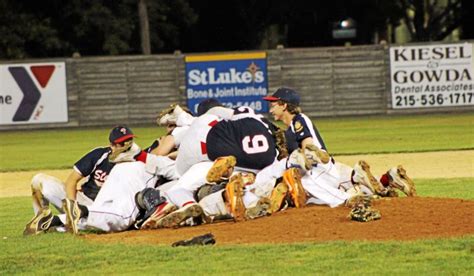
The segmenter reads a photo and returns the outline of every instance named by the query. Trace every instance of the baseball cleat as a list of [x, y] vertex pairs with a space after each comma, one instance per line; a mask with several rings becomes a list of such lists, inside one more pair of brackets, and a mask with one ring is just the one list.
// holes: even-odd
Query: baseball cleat
[[370, 207], [371, 205], [371, 196], [361, 195], [354, 195], [345, 201], [345, 206], [350, 208], [359, 207]]
[[170, 124], [176, 124], [177, 118], [178, 117], [174, 114], [174, 110], [179, 106], [176, 104], [171, 104], [170, 106], [161, 111], [156, 121], [158, 125], [163, 126]]
[[215, 160], [213, 165], [209, 170], [206, 177], [207, 182], [212, 183], [220, 182], [221, 181], [229, 178], [231, 175], [233, 171], [236, 164], [236, 158], [233, 156], [223, 156], [225, 157], [220, 157]]
[[176, 118], [180, 115], [185, 112], [183, 108], [179, 105], [176, 105], [172, 111], [172, 113]]
[[246, 209], [243, 202], [243, 190], [244, 186], [241, 173], [234, 175], [226, 186], [226, 197], [228, 201], [230, 207], [230, 211], [235, 221], [240, 221], [245, 220], [245, 213]]
[[302, 185], [301, 181], [301, 177], [299, 171], [295, 168], [291, 168], [287, 170], [286, 170], [283, 175], [283, 179], [284, 183], [288, 186], [291, 197], [294, 203], [296, 208], [300, 208], [305, 206], [306, 204], [307, 196], [306, 198], [306, 193]]
[[320, 163], [318, 164], [325, 164], [329, 162], [330, 161], [330, 157], [328, 153], [318, 148], [316, 145], [312, 144], [307, 144], [304, 150], [304, 152], [306, 159], [313, 165]]
[[197, 203], [193, 203], [185, 206], [177, 210], [172, 212], [158, 220], [155, 225], [155, 228], [171, 228], [178, 227], [181, 223], [190, 218], [195, 218], [203, 216], [204, 212], [201, 206]]
[[415, 185], [412, 179], [406, 174], [406, 170], [400, 165], [398, 166], [390, 169], [387, 173], [387, 175], [389, 179], [389, 186], [395, 188], [399, 189], [408, 196], [417, 196], [416, 192]]
[[386, 190], [386, 194], [383, 196], [390, 197], [397, 197], [399, 196], [397, 192], [394, 188], [389, 186], [390, 187], [385, 188]]
[[151, 216], [147, 219], [145, 221], [140, 228], [141, 229], [153, 229], [158, 228], [158, 221], [162, 218], [171, 213], [177, 210], [177, 207], [170, 203], [166, 202], [156, 207], [156, 209]]
[[36, 235], [47, 231], [50, 227], [53, 219], [53, 215], [50, 209], [49, 208], [45, 208], [41, 210], [31, 219], [31, 221], [26, 224], [23, 234], [24, 236], [31, 235]]
[[373, 176], [370, 170], [370, 167], [366, 161], [362, 160], [361, 160], [354, 166], [352, 179], [354, 182], [367, 187], [373, 194], [378, 195], [384, 194], [384, 188], [382, 184]]
[[269, 210], [271, 205], [270, 199], [263, 197], [258, 200], [258, 201], [256, 205], [245, 210], [245, 217], [248, 219], [254, 219], [256, 218], [265, 216], [270, 214]]
[[270, 198], [270, 206], [269, 213], [273, 213], [276, 212], [280, 210], [285, 199], [288, 193], [289, 189], [287, 184], [283, 182], [281, 182], [276, 185], [272, 191]]
[[175, 125], [176, 123], [176, 118], [171, 114], [166, 114], [161, 117], [158, 117], [157, 121], [157, 125], [160, 126]]
[[66, 228], [68, 232], [72, 232], [74, 234], [78, 234], [79, 229], [78, 228], [78, 223], [81, 216], [81, 211], [78, 205], [77, 201], [66, 198], [62, 201], [63, 203], [63, 210], [65, 210], [66, 216]]

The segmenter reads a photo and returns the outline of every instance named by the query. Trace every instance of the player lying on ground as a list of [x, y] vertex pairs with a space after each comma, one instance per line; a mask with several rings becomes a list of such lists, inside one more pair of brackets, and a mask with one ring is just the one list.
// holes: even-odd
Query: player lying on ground
[[[247, 171], [258, 170], [273, 162], [277, 154], [273, 135], [267, 124], [251, 110], [247, 108], [241, 108], [237, 110], [225, 108], [215, 101], [209, 101], [199, 105], [198, 111], [205, 113], [194, 119], [188, 130], [180, 141], [176, 163], [177, 169], [181, 176], [175, 185], [174, 185], [164, 193], [171, 202], [185, 211], [197, 209], [197, 203], [194, 197], [195, 192], [208, 181], [206, 174], [213, 164], [210, 160], [214, 160], [222, 156], [230, 155], [235, 156], [235, 162], [238, 167]], [[222, 115], [218, 116], [205, 111], [219, 107]], [[175, 114], [176, 110], [171, 113]]]
[[167, 157], [148, 154], [145, 161], [134, 161], [117, 164], [111, 171], [107, 179], [104, 183], [93, 203], [87, 207], [82, 205], [76, 201], [67, 198], [63, 200], [67, 217], [66, 222], [66, 228], [71, 232], [77, 234], [79, 230], [96, 229], [106, 232], [115, 232], [127, 230], [139, 219], [146, 219], [146, 217], [139, 217], [142, 210], [147, 216], [159, 210], [163, 215], [175, 210], [175, 207], [167, 202], [160, 194], [155, 192], [149, 193], [150, 189], [154, 187], [159, 175], [171, 179], [176, 178], [174, 163], [175, 161]]
[[[325, 144], [317, 129], [309, 118], [301, 112], [300, 103], [300, 97], [297, 92], [289, 88], [281, 87], [272, 96], [264, 97], [264, 99], [270, 102], [270, 112], [276, 121], [281, 121], [287, 126], [286, 135], [289, 152], [295, 149], [304, 151], [308, 159], [313, 160], [314, 165], [309, 174], [304, 175], [302, 181], [309, 194], [313, 194], [309, 183], [322, 183], [353, 193], [357, 193], [362, 191], [370, 195], [374, 194], [381, 195], [394, 194], [390, 192], [391, 187], [400, 189], [409, 196], [417, 195], [412, 180], [406, 175], [406, 171], [400, 166], [389, 170], [382, 178], [384, 185], [375, 179], [370, 171], [370, 166], [364, 161], [360, 161], [355, 165], [353, 169], [346, 165], [336, 161], [328, 153]], [[313, 202], [318, 204], [318, 199]]]
[[[24, 235], [38, 234], [47, 230], [52, 227], [60, 231], [64, 230], [64, 225], [66, 222], [66, 217], [62, 202], [66, 197], [77, 201], [84, 206], [88, 206], [92, 204], [114, 165], [125, 160], [127, 156], [136, 154], [139, 147], [133, 143], [134, 134], [130, 129], [125, 126], [117, 126], [110, 131], [109, 138], [110, 145], [106, 147], [99, 147], [92, 150], [74, 164], [73, 170], [69, 175], [65, 182], [51, 176], [41, 173], [34, 176], [32, 180], [31, 185], [33, 200], [33, 207], [35, 215], [27, 224], [24, 231]], [[49, 205], [51, 204], [62, 213], [58, 216], [53, 216]], [[77, 191], [78, 184], [85, 179], [79, 191]]]

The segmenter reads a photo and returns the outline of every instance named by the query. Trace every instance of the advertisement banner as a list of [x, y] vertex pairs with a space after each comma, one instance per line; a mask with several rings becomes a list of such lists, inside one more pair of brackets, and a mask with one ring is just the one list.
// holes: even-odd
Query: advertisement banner
[[391, 82], [392, 109], [433, 107], [452, 106], [461, 106], [474, 105], [474, 59], [473, 55], [472, 44], [468, 43], [461, 44], [452, 44], [390, 47], [390, 54]]
[[68, 115], [65, 64], [64, 62], [57, 62], [54, 63], [14, 64], [4, 64], [0, 65], [0, 125], [19, 124], [54, 123], [68, 121]]
[[198, 104], [205, 99], [212, 98], [216, 99], [224, 105], [228, 107], [249, 106], [259, 113], [268, 112], [268, 104], [261, 98], [268, 94], [266, 52], [261, 52], [257, 53], [230, 54], [212, 55], [185, 56], [186, 68], [186, 92], [188, 108], [196, 114]]

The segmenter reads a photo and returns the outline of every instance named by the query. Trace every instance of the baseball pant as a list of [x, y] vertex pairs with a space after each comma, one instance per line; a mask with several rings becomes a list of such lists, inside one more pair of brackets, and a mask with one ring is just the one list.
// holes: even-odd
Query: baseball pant
[[194, 165], [183, 174], [179, 179], [176, 184], [164, 193], [165, 197], [172, 203], [180, 208], [184, 206], [187, 202], [195, 202], [194, 194], [200, 187], [206, 183], [206, 177], [209, 170], [213, 165], [213, 161], [208, 161], [204, 162], [201, 162]]
[[[35, 175], [32, 179], [31, 186], [33, 194], [33, 208], [36, 216], [41, 208], [49, 207], [48, 206], [50, 202], [56, 209], [62, 213], [65, 211], [62, 208], [62, 200], [66, 198], [65, 184], [57, 178], [43, 173], [40, 173]], [[87, 206], [91, 205], [93, 201], [88, 197], [80, 191], [78, 191], [76, 197], [79, 204]]]
[[[153, 187], [156, 182], [156, 175], [149, 174], [145, 169], [145, 165], [141, 162], [128, 162], [115, 165], [101, 189], [92, 205], [88, 207], [89, 211], [89, 215], [87, 219], [87, 226], [109, 232], [123, 231], [133, 224], [139, 212], [135, 202], [135, 194], [147, 187]], [[160, 174], [160, 170], [156, 173]]]
[[304, 188], [310, 196], [307, 203], [310, 204], [325, 204], [330, 206], [331, 208], [336, 207], [344, 203], [350, 196], [349, 194], [338, 189], [340, 181], [340, 175], [335, 165], [331, 161], [327, 164], [314, 167], [302, 177], [301, 181]]
[[[225, 193], [225, 189], [220, 191], [213, 193], [203, 198], [198, 204], [203, 208], [205, 215], [211, 217], [229, 215], [230, 213], [228, 209], [224, 200], [223, 193]], [[248, 191], [244, 192], [243, 200], [245, 208], [250, 208], [254, 207], [258, 203], [259, 197], [253, 193]]]

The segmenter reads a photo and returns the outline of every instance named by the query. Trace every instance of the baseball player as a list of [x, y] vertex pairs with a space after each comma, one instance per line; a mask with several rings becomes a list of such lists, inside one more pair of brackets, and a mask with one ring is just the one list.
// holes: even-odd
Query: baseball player
[[[304, 174], [301, 180], [303, 186], [307, 193], [311, 196], [307, 203], [326, 204], [333, 208], [347, 202], [352, 195], [338, 189], [341, 181], [341, 177], [333, 158], [329, 156], [324, 142], [316, 127], [312, 123], [312, 122], [305, 114], [301, 113], [301, 108], [299, 107], [300, 99], [299, 95], [293, 90], [288, 88], [281, 87], [272, 95], [263, 98], [270, 103], [270, 112], [276, 121], [281, 121], [288, 127], [285, 133], [287, 140], [287, 145], [290, 152], [296, 150], [303, 151], [314, 164], [312, 167], [308, 166], [309, 172]], [[368, 167], [363, 168], [368, 170]], [[370, 173], [365, 171], [366, 174]]]
[[259, 170], [273, 162], [276, 155], [275, 142], [269, 125], [266, 123], [249, 108], [245, 107], [234, 109], [222, 107], [216, 100], [203, 102], [203, 105], [200, 104], [200, 112], [209, 111], [202, 114], [198, 113], [199, 117], [195, 118], [187, 132], [179, 138], [175, 138], [175, 142], [179, 145], [178, 155], [176, 160], [177, 172], [181, 175], [193, 165], [203, 161], [212, 161], [221, 156], [234, 155], [237, 159], [237, 166], [240, 167]]
[[[237, 165], [240, 170], [259, 170], [274, 162], [277, 152], [273, 135], [267, 124], [249, 108], [245, 107], [234, 109], [224, 108], [217, 100], [211, 99], [202, 102], [198, 107], [198, 113], [199, 117], [195, 118], [186, 133], [180, 139], [175, 139], [179, 144], [176, 166], [180, 177], [176, 184], [165, 192], [166, 197], [175, 205], [182, 208], [175, 212], [176, 217], [184, 218], [186, 213], [197, 215], [200, 211], [194, 198], [194, 194], [203, 184], [210, 182], [206, 177], [207, 172], [214, 167], [212, 160], [217, 160], [224, 156], [233, 156], [234, 160], [233, 165]], [[178, 223], [178, 219], [173, 219], [173, 226]], [[229, 159], [223, 158], [223, 162], [227, 163]], [[221, 161], [216, 161], [218, 168]], [[177, 114], [178, 120], [181, 114]]]
[[[160, 126], [166, 127], [167, 134], [154, 142], [151, 146], [146, 149], [147, 152], [160, 156], [168, 156], [175, 159], [177, 154], [174, 153], [179, 146], [179, 142], [181, 138], [174, 138], [179, 137], [185, 133], [195, 118], [192, 115], [190, 111], [177, 105], [173, 104], [168, 108], [162, 111], [159, 115], [156, 121], [157, 125]], [[178, 117], [178, 114], [182, 114]]]
[[[140, 200], [136, 200], [139, 193], [147, 188], [154, 188], [158, 175], [171, 179], [175, 178], [174, 160], [165, 157], [150, 155], [147, 156], [147, 163], [139, 161], [135, 162], [126, 162], [118, 164], [113, 168], [103, 186], [92, 204], [84, 208], [76, 201], [65, 199], [65, 207], [68, 218], [67, 223], [73, 233], [77, 234], [82, 229], [92, 228], [101, 230], [107, 232], [115, 232], [127, 230], [136, 220], [140, 212]], [[151, 203], [145, 204], [146, 211], [155, 213], [153, 215], [157, 217], [163, 216], [176, 209], [175, 207], [164, 199], [159, 194], [150, 200]], [[148, 204], [154, 204], [148, 208]], [[154, 158], [154, 162], [149, 160]]]
[[[77, 201], [83, 206], [88, 206], [92, 204], [115, 164], [126, 160], [137, 153], [139, 149], [137, 145], [133, 143], [134, 134], [127, 126], [117, 126], [112, 129], [109, 135], [109, 139], [110, 145], [106, 147], [99, 147], [92, 150], [75, 163], [72, 171], [64, 183], [60, 180], [52, 176], [41, 173], [34, 176], [31, 183], [33, 202], [33, 207], [35, 215], [32, 220], [28, 222], [24, 230], [25, 235], [39, 234], [46, 231], [53, 226], [62, 229], [66, 222], [66, 216], [62, 214], [58, 216], [53, 215], [49, 207], [50, 203], [63, 214], [65, 212], [62, 202], [66, 197]], [[78, 192], [77, 186], [83, 180], [85, 180]]]

